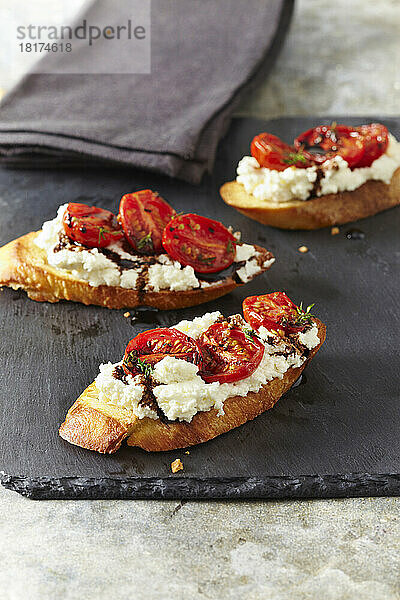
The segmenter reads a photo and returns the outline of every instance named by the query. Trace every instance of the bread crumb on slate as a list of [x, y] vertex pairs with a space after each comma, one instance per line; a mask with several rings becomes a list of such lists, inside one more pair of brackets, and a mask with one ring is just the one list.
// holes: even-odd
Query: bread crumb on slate
[[298, 248], [298, 251], [301, 253], [305, 253], [309, 251], [308, 247], [303, 245]]
[[335, 235], [339, 234], [340, 230], [339, 231], [339, 227], [332, 227], [331, 230], [331, 235]]
[[178, 458], [171, 463], [171, 470], [174, 474], [175, 473], [179, 471], [184, 469], [182, 461]]
[[189, 451], [185, 451], [185, 454], [189, 455], [191, 453]]
[[125, 312], [123, 316], [126, 318], [130, 317], [130, 312]]

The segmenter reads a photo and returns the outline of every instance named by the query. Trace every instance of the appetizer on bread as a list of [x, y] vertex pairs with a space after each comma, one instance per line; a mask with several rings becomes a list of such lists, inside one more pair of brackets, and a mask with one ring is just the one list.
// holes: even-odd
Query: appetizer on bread
[[295, 305], [282, 291], [270, 294], [248, 297], [243, 304], [244, 318], [239, 314], [226, 318], [219, 312], [208, 313], [191, 321], [184, 320], [173, 327], [156, 329], [143, 332], [130, 341], [121, 362], [101, 365], [99, 374], [71, 407], [59, 431], [61, 437], [73, 444], [103, 453], [114, 453], [126, 437], [129, 446], [138, 446], [148, 451], [166, 451], [205, 442], [250, 420], [272, 407], [295, 382], [325, 340], [325, 325], [310, 314], [311, 305], [306, 311]]
[[118, 217], [108, 210], [77, 203], [71, 203], [60, 206], [56, 218], [43, 224], [41, 231], [29, 233], [0, 248], [0, 285], [24, 289], [32, 300], [55, 302], [63, 299], [115, 309], [143, 305], [164, 309], [176, 309], [200, 304], [227, 294], [239, 285], [246, 283], [269, 268], [275, 260], [273, 254], [262, 247], [241, 243], [239, 232], [235, 234], [217, 221], [195, 214], [179, 214], [156, 193], [150, 190], [143, 190], [122, 196]]
[[296, 138], [292, 147], [272, 134], [262, 133], [256, 136], [251, 143], [251, 156], [246, 156], [239, 162], [236, 181], [225, 183], [219, 191], [225, 202], [247, 216], [264, 224], [285, 229], [314, 229], [345, 223], [367, 217], [400, 204], [400, 143], [390, 134], [385, 126], [377, 123], [355, 127], [333, 124], [312, 128]]

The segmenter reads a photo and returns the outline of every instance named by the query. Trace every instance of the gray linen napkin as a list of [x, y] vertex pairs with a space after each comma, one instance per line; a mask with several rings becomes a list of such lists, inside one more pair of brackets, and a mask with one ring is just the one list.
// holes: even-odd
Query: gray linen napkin
[[[86, 75], [80, 74], [29, 74], [0, 104], [0, 164], [15, 166], [64, 166], [97, 163], [123, 164], [156, 171], [193, 182], [199, 182], [205, 171], [212, 168], [219, 139], [226, 132], [232, 112], [249, 88], [264, 78], [276, 57], [290, 22], [294, 0], [152, 0], [151, 15], [151, 74]], [[95, 22], [100, 10], [104, 19], [104, 1], [96, 0], [84, 17], [90, 22]], [[102, 61], [102, 52], [110, 52], [106, 41], [96, 41], [96, 60]], [[68, 60], [79, 61], [79, 54], [72, 53]], [[128, 56], [117, 57], [121, 61], [130, 61]], [[130, 15], [117, 15], [121, 21]]]

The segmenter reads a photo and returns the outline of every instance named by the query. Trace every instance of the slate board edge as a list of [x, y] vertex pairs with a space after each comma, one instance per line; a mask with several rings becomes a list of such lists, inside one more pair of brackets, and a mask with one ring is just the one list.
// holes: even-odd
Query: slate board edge
[[263, 499], [328, 498], [377, 496], [400, 496], [400, 474], [375, 474], [363, 473], [293, 477], [235, 478], [184, 478], [180, 477], [164, 479], [160, 478], [141, 478], [131, 477], [123, 479], [113, 478], [93, 478], [75, 477], [53, 478], [44, 477], [32, 478], [11, 475], [1, 472], [0, 477], [1, 484], [6, 488], [33, 500], [108, 499], [185, 499], [189, 500], [208, 499]]

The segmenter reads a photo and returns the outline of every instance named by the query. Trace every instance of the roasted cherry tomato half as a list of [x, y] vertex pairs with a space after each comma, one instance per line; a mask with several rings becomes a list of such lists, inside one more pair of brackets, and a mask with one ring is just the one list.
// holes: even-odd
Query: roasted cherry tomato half
[[236, 241], [233, 235], [220, 222], [194, 214], [185, 214], [174, 217], [165, 228], [163, 236], [163, 245], [168, 255], [182, 264], [192, 266], [198, 273], [213, 273], [225, 269], [233, 263], [236, 253]]
[[313, 165], [312, 160], [302, 152], [294, 147], [287, 144], [275, 135], [266, 133], [262, 133], [253, 138], [251, 145], [251, 154], [258, 162], [261, 167], [265, 167], [272, 170], [282, 171], [291, 166], [298, 168], [306, 168]]
[[304, 132], [294, 140], [294, 144], [297, 149], [313, 159], [316, 163], [321, 164], [327, 160], [331, 159], [335, 156], [341, 156], [348, 164], [350, 168], [356, 168], [359, 164], [364, 154], [364, 143], [362, 137], [357, 129], [344, 125], [339, 125], [335, 124], [329, 125], [325, 125], [310, 129]]
[[126, 349], [123, 361], [124, 369], [131, 374], [146, 373], [146, 365], [152, 366], [160, 361], [166, 356], [170, 356], [193, 363], [199, 366], [199, 370], [202, 368], [203, 360], [201, 351], [196, 341], [178, 330], [171, 328], [159, 328], [141, 333], [130, 341]]
[[377, 123], [371, 123], [373, 124], [363, 125], [356, 128], [359, 134], [361, 135], [364, 147], [364, 153], [357, 165], [357, 167], [368, 167], [386, 151], [389, 141], [389, 134], [388, 130], [384, 125]]
[[245, 319], [253, 329], [258, 329], [262, 326], [269, 330], [273, 330], [282, 333], [291, 333], [303, 331], [306, 328], [304, 323], [297, 324], [299, 319], [299, 310], [286, 294], [282, 292], [275, 292], [270, 294], [248, 297], [243, 302], [243, 314]]
[[144, 254], [163, 253], [162, 238], [164, 228], [176, 212], [168, 203], [155, 192], [148, 190], [144, 190], [133, 193], [124, 194], [120, 202], [118, 219], [124, 231], [126, 238], [132, 247], [138, 252]]
[[233, 326], [226, 322], [212, 324], [201, 336], [198, 342], [204, 357], [204, 364], [201, 376], [207, 382], [217, 381], [221, 383], [235, 382], [250, 376], [260, 364], [264, 351], [264, 346], [256, 337], [245, 333], [240, 327]]
[[96, 207], [78, 203], [69, 203], [64, 213], [63, 220], [63, 226], [65, 234], [72, 240], [89, 247], [103, 248], [123, 238], [124, 234], [120, 227], [114, 214], [107, 210]]

